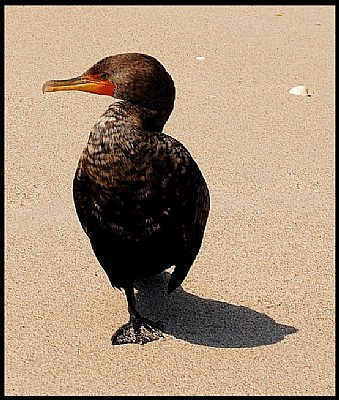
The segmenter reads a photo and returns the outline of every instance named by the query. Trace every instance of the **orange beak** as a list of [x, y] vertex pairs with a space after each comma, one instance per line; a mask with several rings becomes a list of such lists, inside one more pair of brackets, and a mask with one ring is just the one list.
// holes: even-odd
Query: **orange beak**
[[105, 80], [101, 79], [100, 74], [96, 75], [86, 75], [66, 80], [54, 80], [48, 81], [42, 86], [43, 93], [48, 92], [65, 91], [69, 91], [73, 90], [82, 91], [88, 92], [96, 94], [113, 96], [115, 89], [115, 85], [107, 79]]

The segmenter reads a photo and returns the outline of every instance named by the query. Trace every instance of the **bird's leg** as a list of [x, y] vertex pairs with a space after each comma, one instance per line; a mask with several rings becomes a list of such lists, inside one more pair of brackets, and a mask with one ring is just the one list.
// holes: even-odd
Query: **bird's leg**
[[113, 334], [112, 339], [112, 343], [113, 345], [134, 343], [139, 344], [143, 344], [159, 339], [163, 337], [163, 333], [159, 329], [155, 327], [153, 322], [145, 318], [141, 317], [136, 308], [136, 302], [134, 292], [133, 285], [129, 285], [125, 287], [125, 292], [127, 300], [128, 305], [128, 309], [130, 316], [129, 322], [121, 327]]
[[136, 301], [134, 291], [134, 289], [132, 285], [125, 287], [125, 292], [127, 300], [128, 305], [128, 309], [130, 317], [130, 321], [133, 321], [137, 319], [141, 319], [141, 317], [136, 308]]

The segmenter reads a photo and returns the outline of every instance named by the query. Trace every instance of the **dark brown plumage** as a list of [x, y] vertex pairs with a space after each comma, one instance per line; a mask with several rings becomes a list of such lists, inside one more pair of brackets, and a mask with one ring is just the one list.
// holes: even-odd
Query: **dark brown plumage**
[[112, 344], [133, 343], [144, 343], [162, 337], [161, 331], [149, 321], [141, 317], [136, 308], [133, 285], [140, 278], [159, 273], [170, 267], [176, 266], [169, 281], [169, 293], [178, 287], [185, 278], [200, 249], [209, 210], [209, 192], [204, 179], [197, 165], [188, 151], [180, 142], [161, 132], [173, 108], [175, 95], [174, 83], [164, 67], [153, 57], [136, 53], [129, 53], [105, 58], [93, 66], [81, 76], [67, 81], [49, 81], [43, 86], [43, 91], [72, 90], [82, 90], [100, 94], [112, 95], [116, 99], [91, 130], [89, 139], [79, 161], [73, 183], [74, 202], [81, 225], [88, 236], [97, 259], [105, 271], [113, 287], [123, 288], [126, 294], [130, 316], [130, 321], [118, 330], [112, 337]]

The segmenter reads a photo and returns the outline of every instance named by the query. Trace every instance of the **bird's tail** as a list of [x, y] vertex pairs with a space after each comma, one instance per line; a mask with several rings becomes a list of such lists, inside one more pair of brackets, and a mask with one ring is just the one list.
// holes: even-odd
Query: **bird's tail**
[[191, 265], [189, 264], [187, 265], [177, 265], [172, 273], [168, 283], [168, 293], [170, 293], [174, 291], [177, 287], [179, 287], [187, 275]]

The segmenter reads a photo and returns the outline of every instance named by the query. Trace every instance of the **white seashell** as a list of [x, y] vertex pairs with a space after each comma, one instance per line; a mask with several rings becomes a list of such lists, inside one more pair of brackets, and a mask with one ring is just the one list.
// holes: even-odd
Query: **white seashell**
[[306, 86], [302, 85], [299, 85], [294, 87], [289, 90], [289, 93], [294, 95], [309, 96], [310, 96], [308, 92], [308, 88]]
[[200, 61], [205, 60], [206, 57], [202, 56], [198, 56], [197, 58], [196, 56], [196, 60]]

